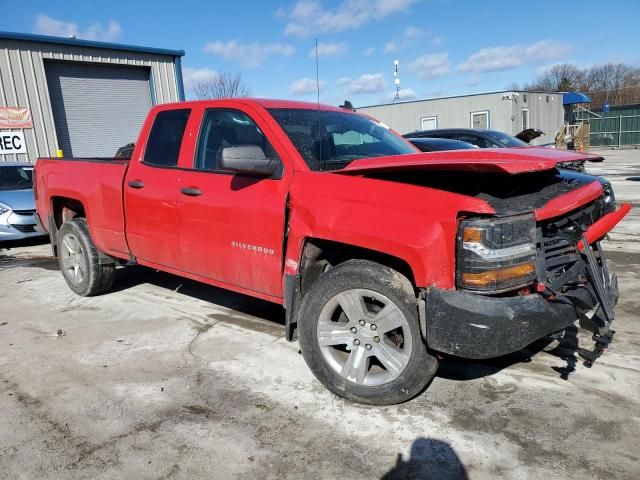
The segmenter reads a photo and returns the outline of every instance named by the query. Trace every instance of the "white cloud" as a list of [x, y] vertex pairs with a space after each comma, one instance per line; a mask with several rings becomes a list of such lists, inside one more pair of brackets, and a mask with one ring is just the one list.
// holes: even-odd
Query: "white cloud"
[[409, 26], [405, 29], [404, 35], [405, 39], [410, 40], [417, 40], [421, 38], [425, 35], [425, 30], [419, 27]]
[[[345, 42], [329, 43], [324, 43], [320, 42], [318, 45], [318, 56], [334, 56], [339, 55], [343, 53], [347, 50], [347, 45]], [[315, 57], [316, 51], [315, 46], [310, 50], [309, 57]]]
[[[304, 95], [317, 92], [318, 86], [315, 79], [306, 77], [297, 80], [292, 83], [289, 88], [290, 93], [296, 95]], [[326, 86], [326, 82], [321, 80], [317, 83], [319, 83], [320, 91]]]
[[437, 47], [441, 46], [444, 42], [443, 38], [437, 35], [431, 35], [431, 44]]
[[477, 77], [473, 77], [469, 79], [465, 82], [466, 87], [467, 86], [472, 86], [470, 87], [476, 86], [480, 83], [480, 79]]
[[[399, 95], [400, 101], [412, 100], [417, 98], [417, 94], [416, 93], [413, 89], [409, 88], [404, 88], [399, 90], [398, 95]], [[389, 92], [388, 99], [392, 100], [395, 98], [396, 92], [397, 91]]]
[[492, 71], [506, 70], [528, 65], [541, 63], [564, 56], [572, 49], [571, 45], [550, 40], [544, 40], [531, 44], [519, 44], [508, 46], [503, 46], [484, 48], [476, 52], [467, 58], [467, 60], [458, 66], [459, 70], [465, 72], [473, 72], [478, 73]]
[[39, 34], [63, 37], [69, 37], [74, 36], [81, 39], [103, 41], [113, 41], [119, 38], [122, 33], [121, 25], [116, 21], [112, 20], [104, 27], [102, 23], [96, 22], [90, 24], [82, 31], [76, 22], [67, 22], [52, 18], [42, 13], [36, 15], [36, 20], [33, 29], [35, 33]]
[[384, 77], [381, 73], [376, 73], [374, 74], [364, 74], [357, 78], [349, 81], [348, 83], [343, 83], [346, 87], [345, 92], [349, 95], [355, 95], [375, 93], [385, 90], [386, 84]]
[[225, 42], [219, 41], [207, 43], [204, 48], [204, 52], [224, 58], [224, 59], [237, 62], [247, 68], [254, 68], [265, 62], [269, 57], [274, 55], [287, 57], [292, 55], [295, 51], [294, 47], [288, 44], [274, 43], [260, 43], [256, 42], [248, 44], [243, 44], [235, 40]]
[[431, 54], [426, 54], [419, 57], [408, 66], [413, 71], [417, 72], [417, 75], [422, 79], [430, 79], [446, 75], [449, 71], [450, 65], [448, 55], [448, 53], [435, 53]]
[[369, 56], [375, 53], [376, 49], [373, 47], [369, 47], [364, 51], [364, 55], [367, 56]]
[[184, 85], [187, 90], [192, 90], [197, 84], [209, 82], [213, 80], [218, 77], [218, 72], [214, 70], [207, 68], [183, 68], [183, 75]]
[[349, 77], [341, 77], [336, 80], [336, 84], [339, 85], [344, 85], [348, 84], [351, 80], [351, 78]]
[[398, 50], [398, 46], [396, 42], [391, 41], [386, 43], [383, 49], [384, 53], [394, 53]]
[[325, 8], [321, 0], [299, 0], [290, 10], [279, 10], [278, 14], [287, 18], [287, 24], [284, 31], [285, 35], [292, 35], [300, 37], [305, 37], [313, 33], [324, 32], [337, 32], [356, 29], [372, 21], [381, 19], [388, 16], [405, 10], [417, 0], [343, 0], [336, 8]]
[[413, 26], [407, 26], [401, 35], [394, 35], [390, 41], [386, 43], [383, 49], [384, 53], [393, 53], [406, 50], [412, 47], [419, 42], [424, 43], [423, 39], [428, 39], [433, 45], [437, 46], [442, 43], [442, 38], [437, 36], [431, 32], [422, 28]]

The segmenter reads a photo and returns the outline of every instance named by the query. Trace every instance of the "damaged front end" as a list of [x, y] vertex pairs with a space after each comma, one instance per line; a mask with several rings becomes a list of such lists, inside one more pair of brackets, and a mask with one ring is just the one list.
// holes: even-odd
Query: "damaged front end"
[[578, 320], [581, 327], [593, 333], [596, 344], [592, 351], [580, 351], [589, 367], [613, 338], [613, 332], [610, 328], [618, 298], [617, 277], [609, 273], [599, 241], [629, 212], [629, 205], [624, 205], [617, 210], [601, 196], [583, 207], [556, 217], [540, 220], [534, 214], [480, 219], [461, 220], [457, 241], [456, 291], [428, 287], [425, 292], [427, 317], [426, 335], [429, 347], [435, 350], [467, 358], [491, 358], [516, 351], [541, 338], [564, 329]]

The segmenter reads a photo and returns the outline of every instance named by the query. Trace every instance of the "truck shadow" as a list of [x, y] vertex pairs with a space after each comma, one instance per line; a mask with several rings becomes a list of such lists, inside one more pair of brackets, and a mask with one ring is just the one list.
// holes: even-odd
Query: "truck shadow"
[[563, 380], [568, 380], [569, 376], [575, 371], [575, 366], [578, 360], [577, 354], [578, 348], [577, 326], [571, 325], [566, 330], [563, 337], [558, 339], [547, 337], [539, 340], [516, 352], [496, 358], [483, 360], [474, 360], [464, 359], [447, 355], [442, 359], [437, 373], [437, 377], [453, 380], [472, 380], [492, 375], [504, 369], [519, 363], [530, 363], [533, 357], [543, 352], [565, 361], [567, 365], [560, 367], [551, 367], [553, 371], [557, 372]]
[[160, 271], [140, 266], [128, 266], [116, 270], [116, 277], [113, 287], [106, 295], [129, 289], [142, 284], [149, 284], [203, 301], [238, 311], [242, 313], [282, 325], [285, 321], [285, 313], [282, 306], [245, 295], [212, 286]]
[[12, 240], [4, 241], [0, 242], [0, 251], [13, 249], [23, 247], [43, 245], [49, 243], [49, 236], [37, 236], [35, 237], [29, 237], [24, 239], [18, 240]]
[[[255, 298], [141, 266], [129, 266], [117, 270], [114, 286], [107, 294], [123, 291], [144, 284], [149, 284], [203, 301], [234, 310], [276, 324], [285, 325], [285, 312], [282, 306]], [[569, 326], [563, 338], [556, 340], [549, 338], [542, 339], [517, 352], [497, 358], [484, 360], [471, 360], [445, 355], [437, 372], [437, 377], [460, 381], [476, 379], [492, 375], [515, 364], [531, 362], [534, 356], [542, 352], [564, 360], [567, 365], [562, 367], [552, 367], [565, 381], [574, 370], [577, 360], [576, 354], [578, 347], [577, 330], [576, 326]]]

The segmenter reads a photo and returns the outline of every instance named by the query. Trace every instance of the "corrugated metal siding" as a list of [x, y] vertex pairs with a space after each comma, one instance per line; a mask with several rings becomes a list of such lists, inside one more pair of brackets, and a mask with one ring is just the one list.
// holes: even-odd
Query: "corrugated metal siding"
[[[437, 116], [437, 128], [471, 128], [471, 112], [489, 111], [489, 128], [502, 131], [513, 135], [521, 131], [521, 108], [529, 108], [530, 127], [540, 128], [548, 134], [539, 142], [544, 143], [552, 141], [563, 122], [562, 94], [550, 94], [548, 103], [545, 94], [527, 93], [527, 102], [524, 101], [524, 91], [518, 96], [512, 97], [509, 92], [493, 93], [417, 101], [358, 108], [358, 111], [372, 115], [402, 134], [421, 129], [421, 119], [425, 117]], [[502, 99], [508, 94], [509, 98]]]
[[106, 157], [115, 155], [118, 148], [128, 143], [134, 142], [148, 112], [152, 105], [149, 88], [149, 68], [144, 67], [52, 61], [45, 61], [45, 68], [59, 146], [66, 156], [83, 157]]
[[145, 66], [150, 68], [153, 88], [152, 99], [157, 103], [166, 103], [178, 101], [178, 88], [176, 81], [174, 57], [170, 56], [85, 47], [77, 47], [45, 43], [0, 39], [0, 106], [14, 106], [29, 107], [32, 114], [34, 128], [24, 130], [27, 154], [11, 155], [1, 155], [0, 160], [17, 160], [34, 162], [38, 156], [55, 156], [57, 148], [57, 140], [44, 67], [44, 59], [70, 60], [79, 62]]
[[[521, 108], [529, 108], [529, 124], [530, 128], [539, 128], [546, 134], [533, 141], [532, 144], [538, 144], [553, 143], [556, 135], [564, 123], [564, 110], [562, 102], [562, 93], [519, 92], [520, 96], [513, 103], [515, 120], [514, 125], [514, 130], [510, 133], [514, 135], [522, 130], [521, 125]], [[525, 103], [524, 99], [525, 95], [527, 98]]]

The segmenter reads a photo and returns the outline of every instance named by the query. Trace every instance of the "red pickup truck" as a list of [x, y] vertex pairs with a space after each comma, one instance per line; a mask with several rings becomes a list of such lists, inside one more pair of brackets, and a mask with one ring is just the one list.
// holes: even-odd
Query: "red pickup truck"
[[319, 380], [337, 395], [363, 403], [390, 404], [413, 398], [430, 383], [443, 353], [468, 358], [490, 358], [516, 351], [538, 339], [563, 330], [576, 321], [595, 334], [596, 346], [584, 355], [591, 363], [612, 338], [613, 309], [618, 297], [617, 278], [609, 273], [599, 241], [629, 211], [629, 205], [617, 206], [610, 187], [592, 176], [557, 170], [558, 153], [550, 149], [493, 149], [422, 153], [384, 125], [367, 116], [333, 107], [297, 102], [249, 99], [228, 99], [155, 106], [145, 122], [130, 159], [38, 159], [35, 186], [38, 218], [48, 233], [68, 287], [81, 296], [97, 295], [111, 288], [116, 266], [140, 264], [281, 304], [286, 308], [286, 339], [298, 338], [305, 361]]

